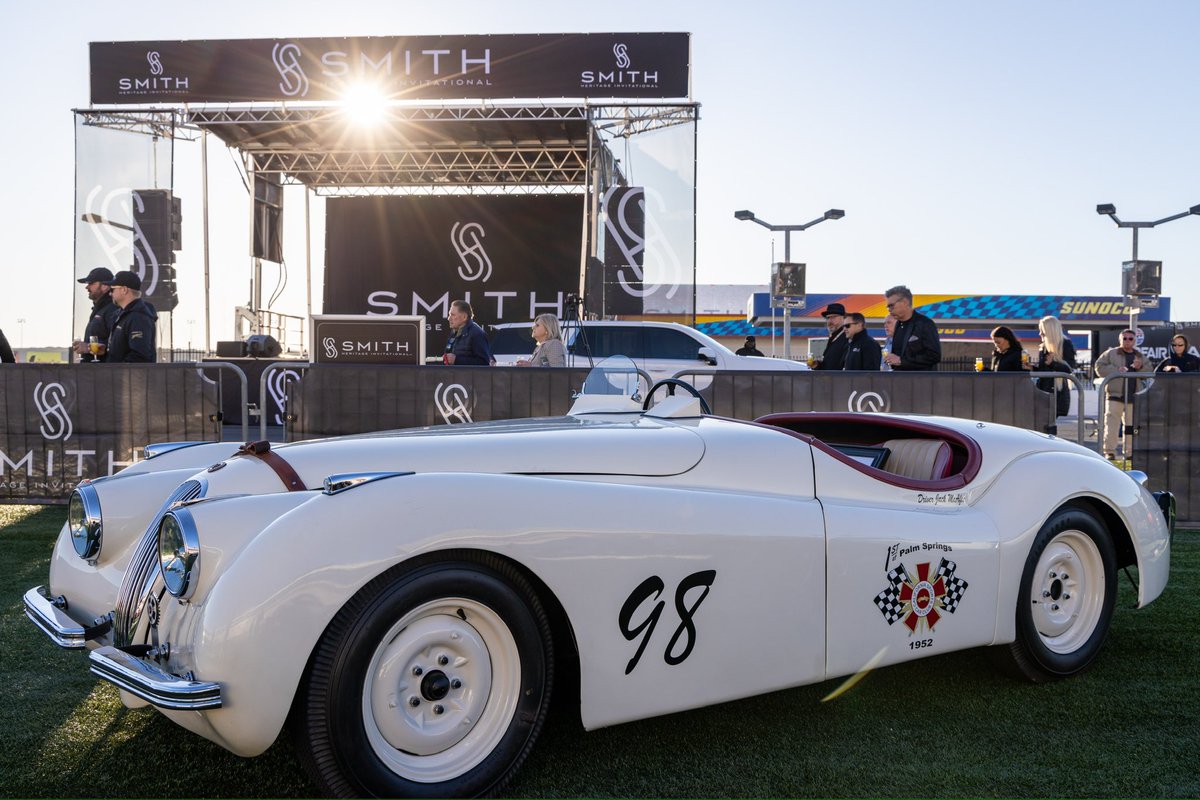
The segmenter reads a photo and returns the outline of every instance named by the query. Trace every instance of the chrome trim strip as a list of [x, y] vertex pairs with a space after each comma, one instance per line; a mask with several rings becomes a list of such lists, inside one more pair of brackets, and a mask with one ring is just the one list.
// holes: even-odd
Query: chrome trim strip
[[334, 495], [374, 481], [394, 477], [416, 474], [411, 471], [399, 471], [385, 472], [357, 472], [332, 474], [324, 479], [323, 495]]
[[177, 450], [204, 444], [211, 444], [211, 442], [205, 441], [185, 441], [181, 442], [169, 442], [148, 444], [143, 447], [143, 460], [149, 460], [161, 455]]
[[182, 484], [169, 496], [148, 526], [129, 563], [119, 591], [115, 611], [113, 631], [113, 642], [118, 646], [130, 646], [145, 606], [146, 598], [158, 573], [158, 528], [162, 519], [173, 504], [203, 496], [207, 490], [207, 481], [190, 479]]
[[166, 672], [150, 662], [137, 658], [114, 647], [104, 646], [89, 653], [90, 671], [95, 675], [163, 709], [176, 710], [199, 710], [220, 708], [222, 704], [220, 683], [187, 680]]
[[60, 647], [67, 649], [83, 649], [86, 645], [86, 635], [85, 628], [52, 603], [43, 593], [44, 586], [37, 586], [24, 593], [23, 602], [26, 616]]
[[84, 480], [72, 492], [72, 501], [77, 495], [80, 502], [83, 518], [81, 529], [77, 530], [70, 525], [70, 506], [68, 516], [68, 524], [73, 546], [77, 554], [90, 564], [94, 565], [98, 559], [103, 542], [102, 510], [97, 491], [90, 481]]

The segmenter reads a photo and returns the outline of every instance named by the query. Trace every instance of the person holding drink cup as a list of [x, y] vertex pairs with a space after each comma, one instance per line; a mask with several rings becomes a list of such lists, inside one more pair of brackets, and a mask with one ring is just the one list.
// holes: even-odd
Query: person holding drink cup
[[[1010, 371], [1021, 371], [1028, 368], [1028, 358], [1012, 330], [1006, 326], [998, 326], [992, 330], [991, 335], [995, 347], [991, 360], [991, 371], [995, 372]], [[981, 361], [977, 358], [977, 371], [979, 371]]]
[[114, 323], [121, 310], [111, 299], [111, 285], [114, 275], [108, 268], [97, 267], [76, 282], [84, 285], [89, 298], [93, 304], [82, 340], [73, 341], [72, 349], [82, 363], [103, 362], [107, 360], [107, 343]]

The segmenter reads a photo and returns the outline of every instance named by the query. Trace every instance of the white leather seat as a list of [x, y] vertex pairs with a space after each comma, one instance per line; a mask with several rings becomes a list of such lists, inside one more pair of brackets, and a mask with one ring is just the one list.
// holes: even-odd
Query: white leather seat
[[882, 470], [917, 480], [936, 480], [947, 476], [951, 467], [952, 453], [950, 446], [945, 441], [938, 439], [893, 439], [882, 443], [891, 452], [882, 466]]

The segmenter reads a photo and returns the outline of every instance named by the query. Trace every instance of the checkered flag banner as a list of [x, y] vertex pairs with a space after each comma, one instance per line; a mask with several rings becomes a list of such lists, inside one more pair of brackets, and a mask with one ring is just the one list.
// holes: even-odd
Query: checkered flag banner
[[945, 581], [946, 592], [941, 602], [943, 609], [950, 613], [954, 613], [968, 585], [966, 581], [954, 576], [956, 568], [956, 563], [943, 558], [937, 569], [937, 575]]
[[901, 618], [905, 603], [899, 599], [901, 586], [911, 581], [902, 563], [887, 573], [888, 587], [877, 595], [874, 600], [888, 624], [891, 625]]

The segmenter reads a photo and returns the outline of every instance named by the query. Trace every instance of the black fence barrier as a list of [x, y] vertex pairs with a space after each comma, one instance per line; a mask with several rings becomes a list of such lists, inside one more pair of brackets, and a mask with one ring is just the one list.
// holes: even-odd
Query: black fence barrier
[[572, 368], [541, 369], [494, 367], [365, 366], [319, 365], [310, 365], [298, 379], [286, 383], [288, 407], [284, 437], [288, 441], [408, 427], [566, 414], [570, 407], [573, 392], [579, 391], [589, 370]]
[[[1134, 402], [1134, 427], [1132, 439], [1132, 468], [1146, 472], [1151, 488], [1168, 490], [1175, 494], [1177, 501], [1177, 518], [1180, 525], [1186, 527], [1200, 526], [1200, 375], [1192, 374], [1155, 375], [1146, 392], [1136, 395]], [[1101, 398], [1100, 416], [1105, 412]]]
[[54, 365], [20, 364], [0, 366], [0, 503], [65, 503], [75, 485], [82, 479], [110, 475], [138, 459], [144, 444], [172, 441], [220, 441], [219, 407], [216, 383], [202, 375], [194, 364], [131, 364], [125, 365], [63, 364]]
[[1045, 432], [1052, 430], [1056, 420], [1053, 395], [1037, 389], [1028, 373], [870, 372], [717, 372], [698, 370], [678, 373], [677, 377], [698, 384], [715, 414], [748, 420], [779, 411], [876, 411], [947, 416], [995, 422]]
[[[288, 441], [404, 427], [563, 414], [570, 408], [571, 392], [580, 389], [587, 369], [466, 368], [315, 365], [287, 385], [288, 403], [286, 437]], [[780, 411], [887, 411], [963, 417], [1045, 431], [1055, 423], [1053, 396], [1037, 389], [1028, 375], [1009, 373], [843, 373], [755, 371], [720, 372], [700, 369], [677, 374], [698, 386], [716, 414], [745, 420]]]
[[[261, 392], [263, 373], [275, 364], [284, 363], [304, 367], [309, 363], [305, 360], [299, 360], [283, 362], [256, 358], [230, 358], [226, 359], [205, 359], [203, 363], [205, 374], [218, 382], [223, 422], [228, 425], [240, 423], [244, 416], [256, 412], [260, 415], [263, 425], [282, 425], [282, 395], [275, 395], [275, 386], [268, 386], [268, 393], [265, 397]], [[237, 380], [229, 381], [230, 373], [219, 368], [226, 365], [235, 367], [247, 378], [247, 401], [241, 399]], [[248, 401], [249, 407], [243, 406]]]

